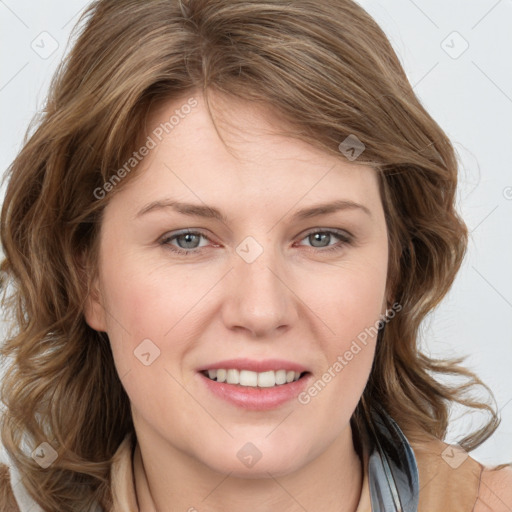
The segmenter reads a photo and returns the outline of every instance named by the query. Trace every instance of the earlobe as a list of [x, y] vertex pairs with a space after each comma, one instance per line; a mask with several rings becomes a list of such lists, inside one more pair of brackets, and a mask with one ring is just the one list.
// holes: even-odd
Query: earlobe
[[105, 311], [102, 305], [103, 301], [100, 289], [100, 281], [98, 273], [97, 263], [93, 263], [94, 260], [89, 251], [85, 250], [78, 253], [75, 258], [80, 281], [82, 286], [83, 299], [83, 312], [86, 323], [93, 329], [102, 332], [107, 332], [106, 325]]
[[101, 302], [101, 296], [97, 280], [95, 279], [90, 288], [87, 294], [84, 306], [84, 314], [86, 322], [93, 330], [106, 332], [105, 311]]
[[384, 297], [381, 310], [381, 317], [386, 317], [388, 312], [389, 302], [386, 297]]

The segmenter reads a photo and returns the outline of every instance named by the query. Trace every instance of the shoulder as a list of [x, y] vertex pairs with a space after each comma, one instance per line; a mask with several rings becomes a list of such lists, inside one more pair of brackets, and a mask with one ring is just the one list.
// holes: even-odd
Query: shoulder
[[419, 512], [437, 510], [449, 510], [453, 512], [512, 512], [512, 467], [496, 470], [484, 466], [472, 457], [459, 446], [451, 445], [439, 440], [434, 440], [424, 443], [413, 445], [418, 467], [420, 486], [420, 495]]
[[11, 484], [10, 471], [8, 466], [0, 462], [0, 510], [16, 512], [20, 512], [20, 510], [15, 499]]
[[499, 469], [483, 467], [481, 477], [478, 498], [473, 512], [508, 512], [512, 510], [512, 465], [508, 465]]

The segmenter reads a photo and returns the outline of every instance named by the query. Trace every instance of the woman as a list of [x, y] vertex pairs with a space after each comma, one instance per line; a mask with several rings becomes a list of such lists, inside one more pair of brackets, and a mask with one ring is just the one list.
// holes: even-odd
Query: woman
[[[85, 26], [54, 82], [41, 121], [12, 165], [1, 218], [4, 282], [13, 284], [3, 303], [13, 313], [13, 329], [1, 352], [10, 359], [3, 385], [2, 441], [8, 456], [2, 470], [2, 505], [4, 510], [40, 510], [187, 511], [297, 510], [356, 511], [495, 511], [512, 509], [512, 468], [485, 468], [466, 454], [490, 436], [499, 422], [492, 406], [472, 398], [468, 390], [482, 382], [456, 361], [436, 361], [419, 352], [416, 342], [421, 321], [447, 293], [462, 262], [468, 230], [454, 208], [458, 166], [449, 140], [416, 99], [397, 58], [382, 31], [360, 7], [350, 1], [130, 1], [101, 0], [92, 4], [84, 18]], [[443, 442], [452, 403], [489, 411], [490, 422], [454, 447]], [[450, 373], [467, 378], [464, 386], [443, 385], [437, 378]]]

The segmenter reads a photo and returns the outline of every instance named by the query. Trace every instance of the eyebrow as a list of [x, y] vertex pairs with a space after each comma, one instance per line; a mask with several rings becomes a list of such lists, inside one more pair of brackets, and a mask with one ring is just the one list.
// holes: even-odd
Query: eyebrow
[[[152, 202], [146, 205], [136, 214], [135, 218], [138, 218], [150, 212], [159, 210], [172, 209], [177, 212], [185, 215], [216, 219], [224, 223], [228, 223], [228, 218], [217, 209], [211, 206], [176, 201], [167, 199]], [[358, 210], [363, 212], [372, 217], [371, 211], [365, 206], [353, 201], [340, 199], [331, 202], [323, 203], [296, 211], [292, 218], [298, 220], [302, 220], [343, 210]]]

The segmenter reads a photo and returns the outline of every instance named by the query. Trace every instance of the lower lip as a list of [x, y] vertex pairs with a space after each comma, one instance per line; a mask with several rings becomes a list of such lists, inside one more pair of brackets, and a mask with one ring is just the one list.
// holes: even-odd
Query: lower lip
[[198, 374], [210, 391], [217, 396], [240, 408], [251, 410], [267, 410], [274, 409], [297, 397], [304, 389], [312, 376], [311, 374], [307, 374], [298, 380], [293, 382], [272, 387], [273, 388], [247, 387], [237, 385], [229, 384], [225, 382], [221, 383], [210, 379], [201, 373]]

